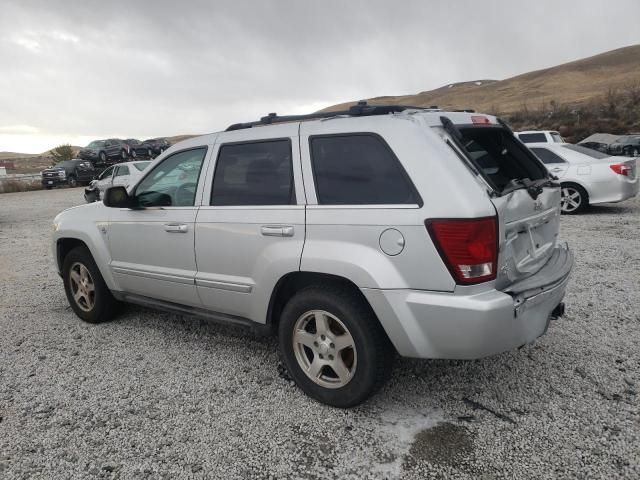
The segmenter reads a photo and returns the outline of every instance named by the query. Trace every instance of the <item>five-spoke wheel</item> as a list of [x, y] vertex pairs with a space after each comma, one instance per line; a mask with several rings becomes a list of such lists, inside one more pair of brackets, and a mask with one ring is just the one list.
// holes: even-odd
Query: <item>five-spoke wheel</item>
[[575, 214], [583, 210], [588, 204], [588, 200], [586, 192], [579, 185], [568, 184], [562, 185], [561, 194], [561, 213], [566, 214]]

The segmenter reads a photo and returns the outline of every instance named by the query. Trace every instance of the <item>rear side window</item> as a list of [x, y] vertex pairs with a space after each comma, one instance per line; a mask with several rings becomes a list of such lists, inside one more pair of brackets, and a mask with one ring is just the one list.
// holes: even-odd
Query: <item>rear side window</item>
[[238, 144], [229, 144], [221, 146], [217, 159], [210, 205], [221, 206], [268, 205], [287, 205], [295, 203], [295, 199], [292, 164], [291, 143], [289, 139], [284, 139]]
[[522, 134], [518, 134], [518, 138], [524, 143], [543, 143], [547, 141], [544, 133], [524, 133]]
[[462, 134], [461, 142], [468, 156], [495, 190], [501, 191], [513, 181], [518, 181], [527, 178], [532, 181], [539, 180], [547, 177], [548, 173], [539, 160], [524, 146], [519, 142], [506, 130], [501, 128], [473, 127], [460, 129]]
[[552, 164], [565, 163], [565, 161], [559, 156], [553, 152], [545, 148], [531, 148], [531, 149], [537, 157], [541, 159], [544, 164]]
[[420, 198], [406, 173], [388, 145], [379, 136], [372, 134], [351, 134], [314, 137], [310, 140], [311, 159], [318, 202], [324, 205], [357, 205], [368, 204], [373, 205], [396, 204], [421, 204]]

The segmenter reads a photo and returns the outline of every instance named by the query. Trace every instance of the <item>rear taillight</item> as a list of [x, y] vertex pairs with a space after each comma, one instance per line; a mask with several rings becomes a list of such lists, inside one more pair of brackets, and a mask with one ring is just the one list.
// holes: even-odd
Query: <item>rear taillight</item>
[[497, 252], [498, 248], [497, 221], [495, 216], [475, 219], [445, 219], [427, 220], [425, 224], [430, 235], [444, 262], [458, 284], [474, 284], [496, 279]]
[[610, 168], [616, 173], [620, 175], [626, 176], [630, 176], [629, 175], [632, 169], [629, 165], [623, 163], [621, 164], [616, 164], [610, 165]]

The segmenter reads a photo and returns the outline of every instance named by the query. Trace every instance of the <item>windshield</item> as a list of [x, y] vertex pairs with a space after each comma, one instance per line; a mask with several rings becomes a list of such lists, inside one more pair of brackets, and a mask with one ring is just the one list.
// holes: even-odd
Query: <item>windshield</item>
[[151, 162], [139, 162], [133, 164], [135, 168], [139, 171], [143, 171]]
[[89, 148], [95, 148], [103, 146], [104, 142], [102, 141], [93, 141], [86, 147]]
[[599, 151], [587, 148], [582, 146], [569, 144], [563, 145], [563, 147], [568, 149], [574, 151], [578, 152], [593, 158], [600, 159], [609, 158], [610, 155], [603, 153]]

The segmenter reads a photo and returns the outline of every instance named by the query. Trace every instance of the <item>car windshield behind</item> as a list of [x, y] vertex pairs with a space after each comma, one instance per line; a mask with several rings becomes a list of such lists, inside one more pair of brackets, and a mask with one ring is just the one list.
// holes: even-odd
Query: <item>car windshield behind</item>
[[593, 158], [600, 159], [609, 158], [610, 155], [603, 153], [599, 151], [588, 148], [582, 146], [570, 144], [564, 144], [563, 147], [568, 149], [574, 151], [578, 152]]
[[86, 147], [89, 148], [95, 148], [102, 147], [104, 143], [103, 141], [93, 141]]

